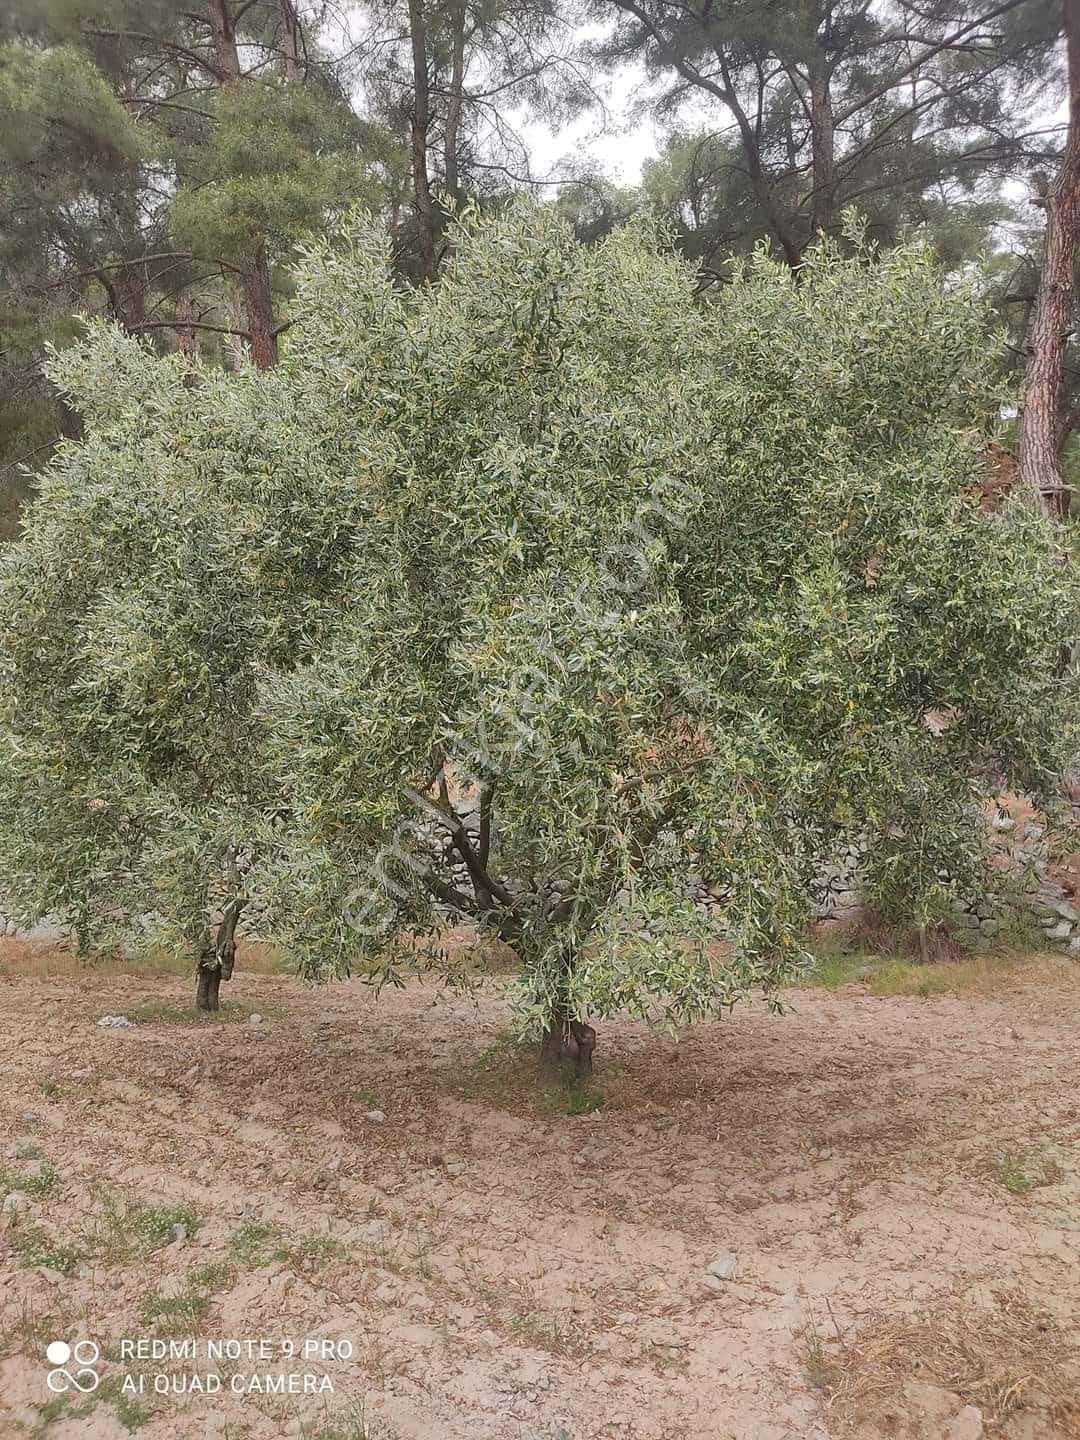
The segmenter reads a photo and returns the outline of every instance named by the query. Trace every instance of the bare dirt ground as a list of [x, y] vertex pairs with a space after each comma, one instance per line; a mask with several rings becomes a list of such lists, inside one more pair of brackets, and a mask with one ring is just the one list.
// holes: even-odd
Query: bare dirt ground
[[[0, 1194], [14, 1194], [0, 1220], [0, 1436], [6, 1437], [288, 1437], [423, 1440], [822, 1440], [855, 1434], [863, 1440], [1037, 1440], [1080, 1434], [1080, 970], [1045, 960], [973, 995], [879, 998], [859, 984], [791, 992], [792, 1013], [780, 1019], [747, 1005], [726, 1022], [696, 1027], [678, 1045], [625, 1022], [602, 1026], [597, 1081], [605, 1105], [591, 1112], [567, 1093], [536, 1096], [525, 1058], [505, 1043], [506, 1009], [493, 979], [475, 1003], [418, 986], [374, 1000], [357, 982], [315, 991], [286, 976], [238, 972], [223, 1019], [197, 1021], [187, 1009], [191, 984], [181, 976], [109, 973], [31, 974], [10, 959], [0, 966]], [[103, 1348], [96, 1392], [47, 1390], [46, 1343], [88, 1337]], [[194, 1337], [196, 1359], [121, 1358], [122, 1338]], [[262, 1375], [328, 1375], [334, 1394], [264, 1394]], [[213, 1338], [266, 1340], [275, 1358], [205, 1359]], [[283, 1358], [279, 1343], [320, 1339], [339, 1346], [324, 1362]], [[153, 1387], [211, 1373], [223, 1381], [220, 1393], [157, 1394]], [[733, 1278], [710, 1276], [710, 1263], [735, 1255]], [[132, 1028], [99, 1028], [104, 1014], [130, 1016]]]

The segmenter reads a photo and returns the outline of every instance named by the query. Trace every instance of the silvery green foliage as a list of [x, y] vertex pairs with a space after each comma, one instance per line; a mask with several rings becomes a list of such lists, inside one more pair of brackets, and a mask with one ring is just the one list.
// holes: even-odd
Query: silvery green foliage
[[[382, 235], [361, 220], [304, 256], [287, 356], [277, 372], [195, 376], [105, 329], [55, 361], [54, 374], [88, 416], [86, 441], [65, 447], [0, 578], [4, 680], [1, 881], [23, 908], [124, 925], [152, 911], [172, 933], [195, 935], [224, 845], [238, 838], [256, 854], [246, 882], [305, 974], [401, 975], [401, 934], [432, 934], [455, 909], [512, 940], [524, 964], [518, 999], [524, 1024], [624, 1010], [673, 1024], [716, 1011], [795, 973], [816, 865], [846, 836], [867, 838], [872, 893], [885, 910], [930, 918], [979, 873], [978, 798], [991, 784], [1044, 787], [1071, 743], [1061, 649], [1076, 631], [1077, 589], [1045, 520], [1018, 501], [993, 516], [978, 510], [979, 457], [997, 407], [982, 312], [964, 288], [947, 286], [918, 245], [875, 258], [850, 234], [851, 258], [825, 244], [796, 278], [762, 252], [705, 303], [691, 271], [642, 223], [582, 248], [550, 211], [522, 206], [497, 219], [462, 216], [445, 276], [436, 288], [397, 289]], [[490, 794], [491, 843], [476, 892], [450, 880], [437, 839], [456, 823], [446, 807], [477, 785]], [[694, 906], [688, 871], [715, 885], [724, 902], [711, 914]]]

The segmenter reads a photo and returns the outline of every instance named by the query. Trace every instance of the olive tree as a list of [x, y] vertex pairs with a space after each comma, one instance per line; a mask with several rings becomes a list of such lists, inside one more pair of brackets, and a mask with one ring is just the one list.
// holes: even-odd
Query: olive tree
[[[267, 633], [268, 617], [241, 557], [243, 513], [208, 471], [186, 462], [190, 432], [216, 389], [209, 371], [202, 390], [191, 390], [181, 355], [160, 360], [116, 328], [95, 328], [88, 341], [53, 361], [53, 377], [85, 415], [85, 439], [62, 447], [46, 474], [21, 540], [6, 551], [2, 562], [0, 799], [3, 858], [0, 891], [8, 908], [24, 921], [49, 916], [72, 928], [84, 950], [140, 941], [188, 946], [199, 969], [198, 1004], [216, 1009], [220, 981], [232, 972], [238, 919], [245, 903], [243, 837], [260, 796], [259, 736], [252, 726], [256, 648]], [[215, 419], [220, 428], [244, 412], [243, 379], [238, 377]], [[215, 432], [203, 428], [200, 449], [212, 449]]]
[[797, 276], [761, 249], [708, 299], [661, 234], [639, 221], [586, 248], [549, 209], [516, 205], [497, 218], [462, 213], [439, 285], [401, 289], [380, 230], [360, 219], [304, 254], [288, 348], [277, 371], [221, 375], [156, 358], [106, 330], [54, 362], [56, 380], [89, 411], [86, 440], [64, 447], [0, 576], [4, 781], [0, 876], [26, 910], [70, 911], [83, 925], [162, 926], [198, 944], [221, 859], [242, 846], [248, 862], [240, 887], [303, 974], [398, 980], [449, 921], [466, 920], [510, 943], [521, 961], [515, 1010], [551, 1065], [568, 1053], [587, 1071], [596, 1039], [590, 1020], [620, 1011], [672, 1026], [724, 1011], [752, 992], [772, 1001], [801, 967], [815, 873], [840, 842], [857, 835], [867, 846], [866, 885], [882, 909], [928, 921], [981, 879], [980, 797], [998, 784], [1044, 790], [1067, 754], [1073, 681], [1059, 660], [1077, 625], [1077, 589], [1045, 518], [1020, 500], [991, 515], [979, 509], [981, 453], [999, 409], [982, 309], [918, 244], [876, 257], [856, 233], [811, 251]]

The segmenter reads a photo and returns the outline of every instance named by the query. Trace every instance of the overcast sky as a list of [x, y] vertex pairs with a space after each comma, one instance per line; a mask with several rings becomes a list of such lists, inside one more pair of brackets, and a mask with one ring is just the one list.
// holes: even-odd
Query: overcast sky
[[643, 72], [637, 66], [623, 66], [600, 88], [606, 113], [593, 112], [584, 114], [569, 126], [557, 131], [543, 124], [520, 123], [518, 128], [530, 151], [534, 176], [541, 178], [563, 174], [571, 160], [579, 169], [583, 161], [592, 162], [603, 174], [622, 184], [634, 184], [640, 179], [642, 163], [659, 152], [659, 135], [651, 118], [638, 112], [635, 102], [643, 82]]

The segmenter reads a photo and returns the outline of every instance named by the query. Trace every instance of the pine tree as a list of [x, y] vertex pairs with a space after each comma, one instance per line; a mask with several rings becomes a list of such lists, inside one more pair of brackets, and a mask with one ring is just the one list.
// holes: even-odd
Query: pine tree
[[900, 0], [875, 8], [853, 0], [789, 0], [780, 7], [751, 0], [720, 7], [698, 0], [686, 6], [665, 0], [595, 0], [594, 13], [610, 27], [598, 53], [608, 63], [642, 59], [660, 90], [657, 112], [678, 118], [685, 101], [707, 107], [710, 123], [699, 141], [711, 154], [713, 183], [724, 197], [733, 189], [738, 204], [718, 219], [719, 235], [733, 233], [740, 248], [767, 234], [793, 267], [815, 233], [837, 231], [842, 210], [853, 204], [868, 215], [878, 238], [892, 242], [908, 222], [929, 220], [940, 228], [948, 212], [967, 209], [977, 232], [984, 231], [1001, 173], [1023, 167], [1037, 133], [1029, 126], [1054, 60], [1055, 26], [1045, 9], [1016, 0], [978, 4], [913, 4]]

